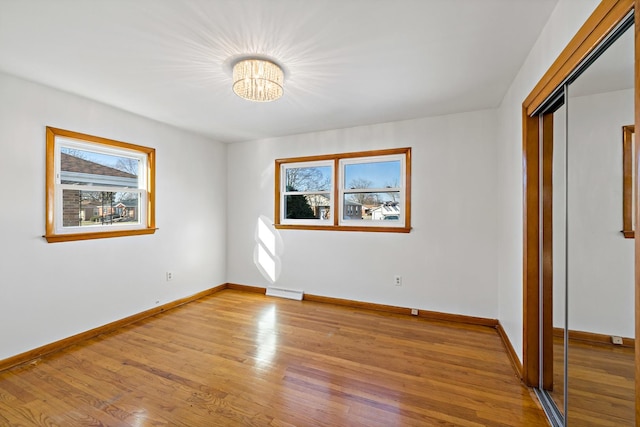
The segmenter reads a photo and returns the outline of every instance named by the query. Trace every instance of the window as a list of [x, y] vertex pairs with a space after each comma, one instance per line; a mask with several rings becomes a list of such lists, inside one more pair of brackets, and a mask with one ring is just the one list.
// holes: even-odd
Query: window
[[65, 130], [46, 127], [46, 238], [49, 243], [155, 233], [154, 187], [155, 177], [154, 165], [155, 157], [154, 149]]
[[410, 232], [410, 148], [395, 149], [321, 156], [281, 159], [276, 160], [276, 185], [275, 216], [276, 228], [345, 230], [362, 231]]
[[289, 224], [306, 224], [310, 220], [317, 220], [323, 223], [328, 223], [333, 202], [332, 194], [333, 180], [333, 163], [329, 161], [320, 161], [316, 162], [310, 161], [283, 165], [282, 209], [285, 222]]

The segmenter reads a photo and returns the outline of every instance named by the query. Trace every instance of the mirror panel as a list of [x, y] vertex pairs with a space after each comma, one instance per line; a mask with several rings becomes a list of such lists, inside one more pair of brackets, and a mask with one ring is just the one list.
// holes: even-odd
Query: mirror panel
[[[568, 346], [566, 356], [566, 425], [633, 425], [635, 400], [634, 387], [634, 351], [631, 345], [634, 335], [634, 241], [623, 235], [623, 165], [622, 128], [634, 121], [634, 30], [632, 26], [617, 40], [569, 86], [564, 96], [567, 110], [566, 191], [566, 256]], [[624, 345], [613, 345], [613, 337], [621, 337]], [[560, 292], [554, 288], [554, 297]]]

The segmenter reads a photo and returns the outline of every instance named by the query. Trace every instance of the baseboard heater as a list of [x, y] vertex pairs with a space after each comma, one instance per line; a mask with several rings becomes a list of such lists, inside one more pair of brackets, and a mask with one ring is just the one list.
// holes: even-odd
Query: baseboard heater
[[267, 287], [266, 291], [266, 295], [297, 300], [302, 300], [304, 292], [300, 290], [289, 289], [276, 287]]

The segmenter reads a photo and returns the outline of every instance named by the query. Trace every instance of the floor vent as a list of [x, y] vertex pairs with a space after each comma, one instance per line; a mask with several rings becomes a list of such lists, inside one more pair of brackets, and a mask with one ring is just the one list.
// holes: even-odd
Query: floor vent
[[299, 290], [288, 289], [275, 287], [267, 287], [266, 292], [266, 296], [272, 296], [285, 298], [297, 300], [303, 300], [303, 291]]

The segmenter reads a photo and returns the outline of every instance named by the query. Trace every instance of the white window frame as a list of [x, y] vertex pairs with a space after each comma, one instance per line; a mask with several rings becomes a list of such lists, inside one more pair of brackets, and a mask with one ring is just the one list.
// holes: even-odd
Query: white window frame
[[[282, 177], [280, 191], [281, 196], [279, 199], [281, 216], [280, 224], [287, 225], [309, 225], [326, 227], [334, 225], [332, 219], [290, 219], [285, 217], [286, 213], [285, 201], [287, 196], [296, 195], [300, 195], [304, 196], [313, 195], [329, 194], [329, 212], [333, 212], [335, 194], [334, 189], [334, 162], [330, 160], [324, 161], [316, 161], [292, 163], [285, 163], [280, 165], [280, 177]], [[286, 183], [287, 170], [291, 169], [306, 168], [313, 168], [316, 167], [330, 167], [330, 175], [331, 179], [329, 189], [325, 191], [297, 191], [293, 192], [286, 189], [287, 181]]]
[[[388, 155], [348, 158], [339, 159], [339, 170], [338, 174], [339, 178], [338, 196], [339, 212], [340, 214], [338, 224], [342, 226], [388, 227], [394, 227], [405, 228], [405, 209], [400, 209], [398, 220], [393, 220], [388, 222], [382, 221], [368, 221], [364, 224], [361, 220], [345, 219], [343, 213], [345, 209], [345, 195], [361, 193], [378, 193], [399, 192], [399, 205], [402, 207], [406, 206], [405, 200], [406, 178], [406, 163], [404, 154], [397, 154], [393, 155]], [[400, 161], [400, 187], [388, 188], [346, 189], [345, 176], [345, 167], [349, 165], [387, 162], [392, 161]]]
[[[55, 210], [54, 227], [56, 234], [81, 233], [86, 233], [110, 230], [128, 230], [146, 228], [145, 222], [147, 205], [147, 188], [145, 180], [140, 178], [147, 176], [147, 156], [143, 153], [125, 149], [109, 147], [93, 143], [82, 142], [60, 136], [56, 141], [55, 154], [56, 179], [55, 186]], [[87, 192], [136, 193], [138, 197], [138, 221], [133, 223], [119, 223], [78, 226], [63, 226], [63, 194], [64, 190], [75, 190]], [[61, 170], [61, 154], [63, 148], [78, 150], [99, 154], [110, 155], [138, 160], [138, 177], [135, 188], [131, 187], [120, 186], [68, 184], [62, 183], [63, 172]], [[122, 183], [126, 184], [123, 178]]]

